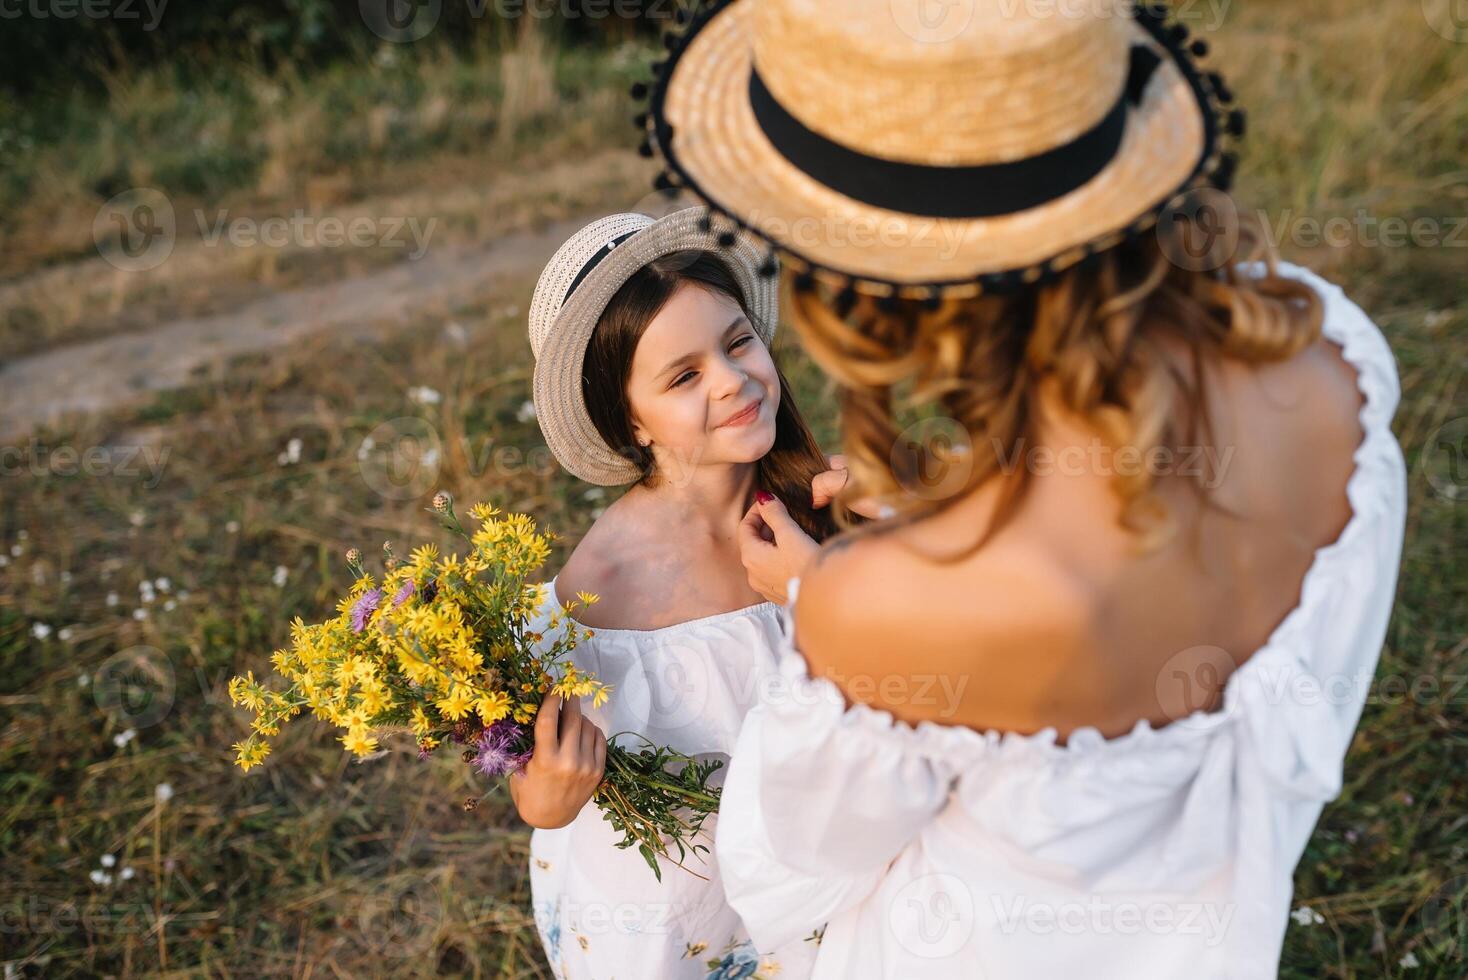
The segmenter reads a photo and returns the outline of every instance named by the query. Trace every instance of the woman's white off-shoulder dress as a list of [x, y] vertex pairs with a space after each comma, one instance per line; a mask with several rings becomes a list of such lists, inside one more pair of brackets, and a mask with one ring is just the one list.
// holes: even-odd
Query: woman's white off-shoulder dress
[[[635, 847], [623, 850], [613, 846], [619, 836], [590, 802], [569, 826], [550, 830], [535, 829], [531, 836], [530, 879], [534, 918], [554, 975], [563, 980], [806, 980], [818, 942], [800, 934], [776, 946], [755, 947], [736, 912], [727, 905], [712, 845], [718, 814], [704, 822], [706, 852], [684, 858], [685, 869], [664, 862], [659, 883]], [[723, 785], [729, 756], [745, 715], [775, 675], [775, 651], [781, 639], [780, 607], [768, 602], [655, 630], [594, 629], [571, 653], [568, 659], [613, 687], [607, 703], [595, 709], [586, 698], [582, 710], [609, 736], [631, 731], [687, 754], [722, 759], [726, 767], [715, 772], [710, 785]], [[552, 579], [534, 625], [550, 642], [566, 627], [548, 630], [549, 615], [563, 610]], [[633, 750], [644, 747], [638, 739], [623, 735], [615, 741]]]
[[813, 974], [815, 980], [914, 980], [936, 978], [1131, 980], [1276, 976], [1292, 895], [1292, 874], [1324, 805], [1342, 789], [1342, 764], [1373, 678], [1392, 607], [1404, 532], [1406, 484], [1403, 456], [1389, 426], [1401, 392], [1393, 356], [1380, 331], [1336, 286], [1284, 263], [1280, 270], [1315, 287], [1325, 303], [1324, 330], [1358, 372], [1364, 433], [1347, 490], [1353, 514], [1339, 539], [1316, 552], [1297, 606], [1226, 683], [1222, 706], [1155, 729], [1144, 721], [1114, 739], [1084, 728], [1059, 745], [1053, 729], [1020, 736], [925, 722], [912, 726], [865, 704], [847, 708], [833, 683], [809, 676], [804, 659], [790, 641], [799, 579], [791, 579], [779, 673], [783, 683], [750, 712], [733, 755], [716, 846], [729, 898], [756, 942], [775, 947], [826, 926]]

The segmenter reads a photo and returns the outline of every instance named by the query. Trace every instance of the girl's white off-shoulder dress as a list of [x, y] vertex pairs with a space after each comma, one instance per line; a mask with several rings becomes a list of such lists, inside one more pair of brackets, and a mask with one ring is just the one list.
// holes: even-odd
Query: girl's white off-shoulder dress
[[1154, 728], [1144, 721], [1113, 739], [1084, 728], [1059, 745], [1053, 729], [1022, 736], [926, 722], [910, 725], [866, 704], [848, 708], [832, 682], [810, 676], [791, 629], [799, 581], [791, 579], [778, 685], [747, 716], [725, 787], [716, 849], [730, 900], [756, 943], [775, 948], [825, 925], [813, 980], [917, 980], [931, 978], [1138, 980], [1275, 977], [1290, 909], [1292, 874], [1324, 805], [1341, 791], [1344, 758], [1372, 681], [1393, 603], [1405, 523], [1407, 473], [1390, 425], [1401, 392], [1393, 355], [1379, 330], [1337, 287], [1294, 265], [1280, 269], [1314, 286], [1325, 303], [1324, 330], [1358, 372], [1364, 434], [1346, 490], [1353, 513], [1338, 540], [1316, 551], [1297, 606], [1227, 681], [1221, 708]]
[[[663, 861], [660, 883], [635, 848], [615, 848], [619, 836], [590, 802], [569, 826], [550, 830], [535, 829], [531, 836], [530, 878], [534, 918], [554, 975], [564, 980], [806, 980], [819, 938], [797, 934], [775, 946], [756, 946], [726, 899], [712, 842], [719, 815], [711, 815], [704, 824], [706, 853], [686, 856], [683, 869]], [[575, 664], [613, 687], [609, 699], [600, 709], [583, 700], [583, 711], [609, 736], [631, 731], [687, 754], [722, 759], [726, 767], [715, 772], [710, 785], [723, 785], [730, 753], [745, 715], [775, 674], [775, 651], [781, 639], [780, 606], [767, 602], [654, 630], [596, 629], [568, 655]], [[550, 643], [556, 634], [546, 628], [550, 613], [563, 610], [551, 579], [535, 625]], [[623, 735], [616, 740], [630, 749], [642, 748], [640, 740]]]

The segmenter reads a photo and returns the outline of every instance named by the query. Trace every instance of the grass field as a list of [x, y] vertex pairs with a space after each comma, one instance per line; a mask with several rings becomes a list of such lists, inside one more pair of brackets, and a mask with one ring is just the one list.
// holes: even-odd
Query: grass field
[[[445, 315], [425, 318], [366, 343], [327, 336], [238, 361], [223, 377], [9, 446], [0, 493], [0, 937], [5, 976], [405, 976], [548, 977], [528, 908], [525, 832], [502, 793], [468, 814], [460, 801], [484, 790], [453, 757], [421, 762], [408, 750], [358, 766], [308, 723], [284, 733], [267, 765], [241, 777], [229, 750], [246, 726], [223, 692], [231, 673], [267, 669], [292, 617], [320, 618], [350, 581], [341, 553], [352, 545], [371, 555], [383, 540], [451, 544], [423, 509], [435, 489], [529, 513], [564, 535], [547, 578], [607, 499], [553, 467], [526, 413], [531, 367], [523, 322], [532, 280]], [[1468, 503], [1451, 499], [1449, 441], [1468, 425], [1468, 231], [1446, 240], [1468, 216], [1468, 47], [1433, 32], [1416, 3], [1302, 0], [1233, 6], [1210, 41], [1251, 117], [1240, 197], [1280, 233], [1280, 252], [1339, 282], [1386, 330], [1398, 359], [1404, 396], [1395, 425], [1411, 466], [1411, 509], [1399, 600], [1339, 801], [1328, 807], [1301, 863], [1281, 974], [1287, 977], [1461, 977], [1468, 973], [1468, 596], [1462, 548]], [[336, 174], [344, 200], [368, 200], [406, 179], [442, 190], [633, 143], [621, 86], [636, 65], [625, 55], [537, 51], [542, 94], [518, 94], [496, 51], [464, 61], [419, 54], [407, 65], [338, 67], [325, 76], [223, 79], [212, 92], [175, 92], [161, 76], [118, 80], [112, 101], [72, 106], [68, 124], [4, 117], [36, 136], [6, 180], [5, 289], [89, 261], [91, 214], [116, 189], [147, 182], [209, 205], [276, 211], [304, 199], [310, 174]], [[31, 297], [0, 322], [6, 355], [147, 325], [89, 300], [69, 312]], [[825, 447], [839, 446], [829, 389], [784, 330], [778, 354]], [[372, 143], [373, 108], [392, 100], [427, 108], [438, 91], [465, 106], [414, 138]], [[276, 145], [261, 133], [257, 93], [276, 89], [301, 133]], [[248, 291], [274, 287], [249, 263], [199, 272]], [[412, 439], [435, 450], [419, 471], [393, 470], [392, 452]], [[60, 448], [101, 454], [103, 472], [75, 473]], [[168, 278], [148, 309], [161, 318], [184, 304]], [[611, 189], [587, 211], [625, 207], [644, 188]], [[1317, 245], [1309, 221], [1342, 218], [1343, 237]], [[498, 232], [487, 220], [457, 228], [465, 242]], [[118, 126], [162, 134], [118, 148]], [[1384, 239], [1387, 218], [1405, 222], [1406, 241]], [[511, 118], [514, 136], [497, 139], [490, 120]], [[329, 255], [301, 275], [339, 272]], [[535, 205], [566, 210], [553, 187]]]

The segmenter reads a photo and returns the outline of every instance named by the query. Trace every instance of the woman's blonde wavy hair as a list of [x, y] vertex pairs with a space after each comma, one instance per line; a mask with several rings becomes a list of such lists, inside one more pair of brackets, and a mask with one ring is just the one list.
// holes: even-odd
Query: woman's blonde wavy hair
[[[936, 561], [959, 561], [989, 540], [1018, 510], [1031, 484], [1027, 466], [1004, 465], [1019, 448], [1035, 443], [1037, 385], [1052, 378], [1066, 406], [1094, 425], [1113, 450], [1131, 446], [1144, 456], [1159, 447], [1210, 446], [1214, 435], [1206, 409], [1202, 364], [1212, 354], [1256, 363], [1288, 358], [1316, 340], [1321, 328], [1322, 301], [1306, 284], [1276, 274], [1275, 256], [1255, 222], [1241, 223], [1237, 260], [1266, 262], [1265, 276], [1243, 277], [1229, 264], [1215, 272], [1190, 270], [1168, 260], [1192, 230], [1180, 220], [1159, 233], [1126, 241], [1043, 282], [1017, 292], [941, 301], [933, 310], [907, 298], [887, 303], [861, 293], [842, 302], [817, 288], [791, 291], [792, 322], [810, 356], [837, 383], [845, 452], [852, 478], [832, 506], [841, 539], [894, 527], [893, 521], [859, 526], [848, 510], [849, 501], [868, 494], [891, 503], [901, 524], [940, 512], [992, 478], [1003, 480], [1000, 502], [986, 531], [971, 546]], [[893, 410], [897, 388], [911, 384], [905, 407], [955, 421], [966, 433], [971, 466], [966, 481], [937, 501], [907, 490], [918, 483], [918, 470], [936, 458], [945, 465], [960, 461], [932, 445], [915, 454], [893, 451], [903, 434]], [[1114, 476], [1114, 488], [1123, 503], [1121, 524], [1135, 533], [1142, 550], [1161, 546], [1175, 530], [1155, 489], [1156, 476], [1137, 466], [1139, 473]], [[1191, 351], [1191, 372], [1180, 372], [1164, 358], [1158, 342], [1165, 333], [1182, 339]], [[1205, 477], [1193, 482], [1206, 503]]]

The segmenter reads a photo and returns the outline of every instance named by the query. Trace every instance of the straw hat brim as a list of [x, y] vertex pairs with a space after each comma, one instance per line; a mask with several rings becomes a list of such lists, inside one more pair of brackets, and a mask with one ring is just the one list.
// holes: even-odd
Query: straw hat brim
[[582, 379], [584, 357], [589, 340], [609, 301], [636, 271], [661, 256], [690, 249], [708, 250], [722, 258], [737, 281], [754, 322], [754, 328], [767, 347], [772, 346], [778, 322], [778, 277], [758, 273], [766, 254], [748, 235], [738, 235], [733, 246], [720, 246], [716, 229], [701, 230], [698, 219], [707, 213], [701, 208], [689, 208], [670, 214], [632, 235], [595, 266], [560, 309], [535, 361], [533, 395], [538, 422], [547, 444], [562, 466], [582, 480], [604, 486], [624, 485], [639, 478], [638, 468], [607, 445], [591, 419], [585, 402]]
[[751, 3], [733, 2], [720, 5], [693, 26], [671, 58], [652, 100], [655, 126], [671, 125], [671, 141], [659, 139], [660, 149], [677, 178], [716, 208], [749, 227], [801, 266], [843, 274], [860, 290], [865, 283], [970, 288], [984, 279], [1036, 279], [1152, 226], [1163, 204], [1209, 175], [1217, 164], [1216, 114], [1207, 85], [1179, 54], [1134, 21], [1134, 43], [1153, 47], [1162, 57], [1138, 104], [1132, 107], [1120, 148], [1104, 168], [1080, 187], [1042, 205], [996, 217], [939, 219], [888, 210], [844, 196], [798, 169], [769, 141], [756, 119], [747, 91], [752, 67]]

